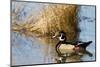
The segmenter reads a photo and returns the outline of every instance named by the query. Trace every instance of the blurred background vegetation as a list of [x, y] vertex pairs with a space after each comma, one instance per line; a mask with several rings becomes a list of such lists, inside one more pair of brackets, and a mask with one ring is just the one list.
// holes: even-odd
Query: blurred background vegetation
[[[57, 4], [52, 4], [46, 5], [48, 4], [42, 5], [42, 11], [41, 9], [38, 13], [37, 11], [38, 14], [34, 14], [37, 13], [33, 11], [32, 13], [32, 10], [34, 10], [34, 6], [30, 11], [26, 12], [25, 13], [25, 8], [28, 8], [26, 7], [27, 3], [25, 2], [21, 3], [17, 3], [16, 5], [16, 1], [15, 3], [11, 3], [14, 4], [15, 7], [12, 10], [12, 30], [15, 31], [19, 31], [29, 35], [33, 35], [33, 34], [37, 36], [48, 36], [48, 37], [53, 35], [57, 32], [58, 32], [62, 30], [67, 33], [67, 39], [70, 40], [74, 40], [78, 39], [78, 31], [77, 33], [78, 27], [78, 23], [77, 19], [78, 7], [77, 5], [73, 5]], [[24, 20], [22, 19], [24, 18], [19, 15], [23, 14], [23, 16], [26, 14], [30, 14], [26, 16]], [[36, 9], [38, 10], [38, 6]], [[41, 7], [41, 4], [40, 5]]]

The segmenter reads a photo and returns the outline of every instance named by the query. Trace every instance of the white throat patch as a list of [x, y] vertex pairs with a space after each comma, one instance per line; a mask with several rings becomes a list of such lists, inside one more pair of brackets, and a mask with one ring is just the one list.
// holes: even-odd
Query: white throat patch
[[61, 41], [64, 41], [66, 39], [61, 39], [61, 37], [59, 37], [60, 42]]
[[62, 37], [62, 33], [61, 35], [59, 38], [60, 41], [64, 41], [65, 39], [66, 38], [62, 39], [61, 37]]

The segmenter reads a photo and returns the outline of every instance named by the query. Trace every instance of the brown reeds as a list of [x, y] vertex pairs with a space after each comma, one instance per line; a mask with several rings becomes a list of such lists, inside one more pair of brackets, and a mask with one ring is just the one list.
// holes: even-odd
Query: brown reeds
[[[23, 25], [22, 24], [22, 28], [19, 29], [22, 30], [23, 28], [27, 30], [27, 32], [31, 32], [38, 35], [46, 35], [48, 36], [53, 35], [53, 34], [62, 30], [68, 34], [66, 35], [68, 39], [69, 40], [73, 40], [77, 39], [78, 31], [77, 33], [77, 28], [78, 24], [77, 20], [78, 6], [76, 5], [70, 5], [56, 4], [51, 4], [47, 6], [46, 9], [45, 8], [43, 12], [40, 13], [42, 14], [38, 17], [38, 21], [37, 21], [33, 23], [31, 20], [30, 20], [26, 22], [30, 22]], [[17, 31], [17, 29], [19, 28], [15, 27]]]

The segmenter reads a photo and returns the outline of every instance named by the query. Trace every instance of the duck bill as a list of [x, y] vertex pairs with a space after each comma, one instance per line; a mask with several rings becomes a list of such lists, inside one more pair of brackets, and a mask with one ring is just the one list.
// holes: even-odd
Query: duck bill
[[52, 38], [55, 38], [58, 37], [54, 35]]
[[55, 35], [51, 37], [53, 38], [57, 38], [59, 34], [59, 32], [57, 32], [54, 34]]

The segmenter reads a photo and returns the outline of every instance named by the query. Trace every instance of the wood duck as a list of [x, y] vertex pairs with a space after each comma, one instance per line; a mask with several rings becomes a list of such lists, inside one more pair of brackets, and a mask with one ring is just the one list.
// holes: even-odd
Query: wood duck
[[[58, 56], [69, 56], [73, 54], [77, 54], [82, 55], [83, 53], [87, 53], [91, 56], [93, 55], [87, 51], [86, 52], [86, 48], [91, 42], [92, 44], [92, 41], [84, 42], [78, 41], [74, 43], [68, 42], [66, 42], [66, 33], [62, 31], [59, 33], [58, 39], [59, 37], [59, 41], [56, 45], [56, 51], [58, 54]], [[55, 37], [57, 36], [53, 36], [53, 38]]]

